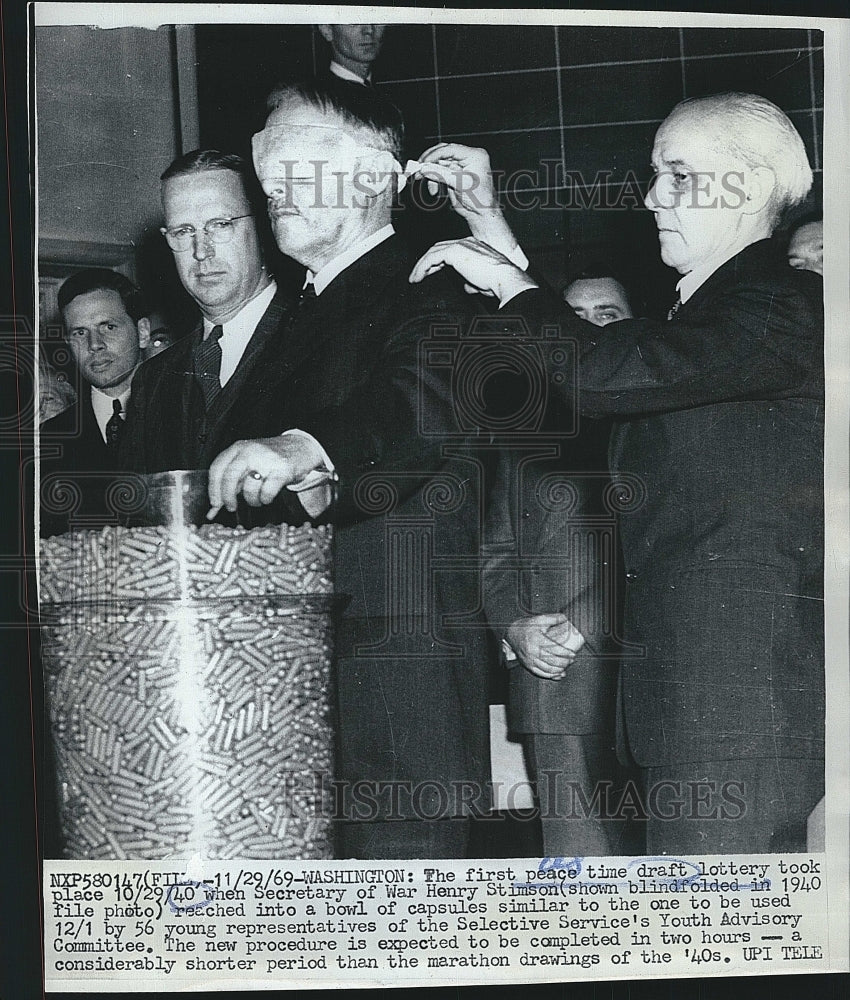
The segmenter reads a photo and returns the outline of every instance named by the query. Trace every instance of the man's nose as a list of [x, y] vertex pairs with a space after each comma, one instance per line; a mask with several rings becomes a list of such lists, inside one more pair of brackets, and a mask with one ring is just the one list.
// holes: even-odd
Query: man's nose
[[678, 208], [681, 202], [682, 194], [678, 188], [674, 173], [668, 170], [664, 170], [655, 175], [651, 181], [644, 200], [644, 204], [650, 211], [657, 212], [664, 210], [674, 210]]
[[193, 257], [200, 262], [215, 255], [214, 245], [210, 236], [204, 229], [196, 231], [193, 240]]
[[656, 175], [650, 180], [644, 200], [645, 207], [651, 211], [657, 211], [661, 208], [660, 201], [661, 190], [660, 192], [661, 175]]
[[267, 197], [267, 205], [269, 213], [273, 214], [277, 208], [290, 209], [294, 206], [293, 196], [294, 186], [291, 181], [280, 180], [264, 189]]
[[88, 337], [88, 347], [90, 352], [94, 352], [103, 349], [106, 345], [105, 340], [100, 330], [95, 328], [89, 330]]

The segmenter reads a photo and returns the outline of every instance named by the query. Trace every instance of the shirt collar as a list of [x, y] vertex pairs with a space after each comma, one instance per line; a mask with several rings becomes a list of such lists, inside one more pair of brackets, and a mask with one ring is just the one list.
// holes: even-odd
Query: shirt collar
[[277, 291], [276, 281], [271, 280], [267, 286], [246, 303], [238, 313], [223, 324], [215, 324], [204, 316], [203, 321], [203, 335], [205, 340], [215, 325], [222, 325], [222, 337], [230, 333], [237, 333], [248, 330], [252, 333], [269, 306]]
[[363, 85], [371, 81], [371, 71], [364, 79], [345, 67], [335, 61], [331, 61], [329, 69], [331, 73], [341, 79]]
[[337, 256], [324, 266], [315, 274], [308, 269], [304, 286], [312, 282], [317, 296], [323, 292], [340, 273], [371, 250], [392, 236], [395, 232], [392, 224], [388, 224]]
[[106, 425], [113, 415], [114, 411], [114, 400], [118, 399], [121, 403], [122, 416], [126, 417], [127, 406], [131, 392], [130, 386], [117, 396], [110, 396], [91, 385], [91, 405], [102, 437], [106, 442]]
[[681, 278], [677, 285], [677, 290], [681, 303], [685, 303], [707, 281], [710, 276], [728, 261], [734, 257], [745, 248], [737, 247], [724, 256], [719, 256], [696, 268]]

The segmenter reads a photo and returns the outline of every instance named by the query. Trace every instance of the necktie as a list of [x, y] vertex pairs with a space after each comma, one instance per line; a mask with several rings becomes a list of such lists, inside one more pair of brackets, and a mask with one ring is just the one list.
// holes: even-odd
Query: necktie
[[675, 302], [668, 312], [667, 319], [670, 320], [674, 317], [681, 307], [682, 303], [681, 297], [677, 295], [677, 298]]
[[300, 324], [308, 320], [312, 310], [318, 300], [313, 282], [308, 282], [301, 290], [299, 297], [291, 311], [288, 324], [290, 329], [294, 328], [296, 324]]
[[221, 325], [215, 325], [206, 339], [202, 341], [194, 351], [194, 374], [203, 393], [206, 409], [209, 410], [222, 388], [220, 380], [222, 353], [220, 342], [223, 330]]
[[115, 398], [113, 401], [113, 413], [107, 422], [105, 428], [106, 442], [108, 447], [111, 452], [117, 451], [120, 441], [124, 426], [124, 421], [121, 415], [122, 411], [122, 405], [120, 399]]

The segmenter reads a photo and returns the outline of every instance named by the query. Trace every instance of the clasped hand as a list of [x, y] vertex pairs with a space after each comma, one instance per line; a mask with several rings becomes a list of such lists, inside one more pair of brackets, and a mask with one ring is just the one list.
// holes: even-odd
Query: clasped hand
[[561, 613], [550, 613], [522, 618], [513, 623], [506, 633], [506, 639], [524, 668], [534, 675], [543, 679], [560, 680], [565, 677], [568, 669], [585, 643], [585, 639], [565, 615]]

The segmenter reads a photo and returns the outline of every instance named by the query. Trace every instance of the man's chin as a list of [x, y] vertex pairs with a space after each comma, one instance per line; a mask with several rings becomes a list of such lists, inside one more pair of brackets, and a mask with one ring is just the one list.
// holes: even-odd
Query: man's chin
[[297, 241], [293, 239], [292, 225], [291, 221], [296, 216], [285, 216], [276, 220], [272, 220], [271, 226], [273, 235], [276, 243], [281, 252], [289, 256], [293, 256], [298, 247]]
[[110, 387], [116, 381], [114, 372], [109, 369], [104, 369], [99, 371], [93, 371], [89, 370], [84, 372], [84, 378], [94, 387], [102, 390]]
[[205, 309], [214, 309], [227, 301], [227, 296], [222, 289], [214, 287], [207, 286], [200, 288], [196, 288], [193, 297], [200, 308]]
[[666, 250], [662, 247], [660, 254], [662, 262], [667, 266], [679, 271], [679, 273], [686, 273], [681, 269], [685, 266], [685, 262], [676, 254]]

